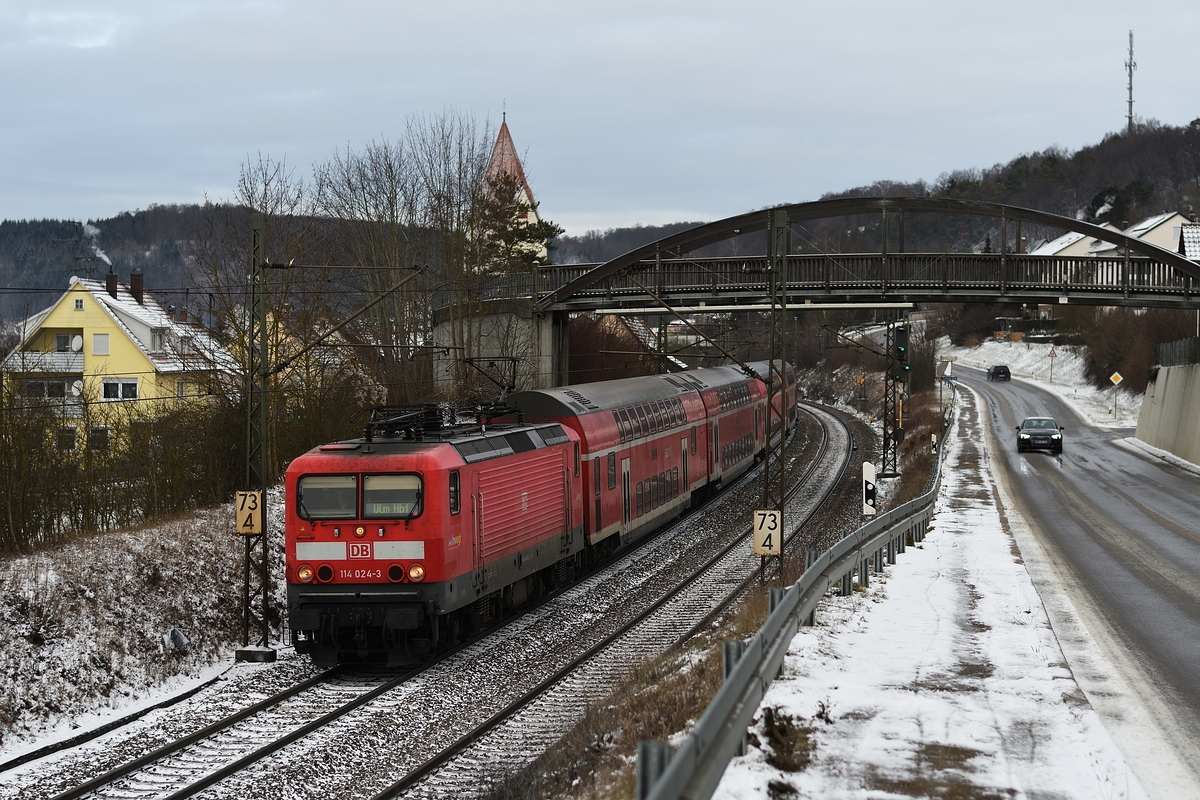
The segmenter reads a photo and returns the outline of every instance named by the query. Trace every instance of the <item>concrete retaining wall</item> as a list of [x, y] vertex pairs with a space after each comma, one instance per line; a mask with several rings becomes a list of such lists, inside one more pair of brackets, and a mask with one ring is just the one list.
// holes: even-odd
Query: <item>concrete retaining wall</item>
[[1190, 462], [1200, 464], [1200, 364], [1160, 368], [1155, 378], [1147, 387], [1140, 411], [1136, 433], [1137, 438], [1150, 445], [1169, 452]]

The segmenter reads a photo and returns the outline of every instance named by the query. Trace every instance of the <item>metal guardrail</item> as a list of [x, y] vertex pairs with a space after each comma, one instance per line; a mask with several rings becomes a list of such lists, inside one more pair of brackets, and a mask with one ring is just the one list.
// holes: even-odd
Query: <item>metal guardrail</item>
[[726, 643], [726, 671], [725, 682], [677, 752], [672, 753], [668, 744], [660, 742], [639, 742], [637, 787], [639, 800], [705, 800], [713, 794], [731, 758], [743, 752], [746, 733], [772, 680], [779, 674], [788, 647], [803, 621], [813, 625], [816, 606], [825, 593], [836, 585], [844, 595], [852, 591], [853, 575], [856, 570], [862, 583], [869, 581], [870, 561], [878, 572], [885, 562], [893, 565], [910, 534], [915, 543], [924, 540], [940, 488], [944, 447], [940, 447], [933, 485], [925, 494], [886, 513], [846, 537], [813, 560], [800, 578], [786, 590], [771, 589], [771, 612], [762, 627], [748, 643]]

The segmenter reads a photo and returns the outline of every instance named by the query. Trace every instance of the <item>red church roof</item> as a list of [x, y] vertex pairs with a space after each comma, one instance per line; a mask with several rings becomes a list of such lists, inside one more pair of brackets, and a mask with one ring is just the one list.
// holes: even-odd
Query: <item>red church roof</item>
[[527, 180], [509, 130], [506, 121], [503, 121], [486, 170], [485, 178], [490, 180], [493, 176], [506, 174], [513, 176], [524, 190], [527, 200], [532, 208], [535, 218], [540, 219], [532, 190]]

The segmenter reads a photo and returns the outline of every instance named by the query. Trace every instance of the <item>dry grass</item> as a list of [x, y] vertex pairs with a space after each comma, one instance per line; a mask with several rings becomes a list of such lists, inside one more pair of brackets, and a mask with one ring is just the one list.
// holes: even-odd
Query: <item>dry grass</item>
[[[193, 674], [225, 655], [230, 643], [240, 638], [241, 616], [242, 551], [233, 535], [224, 509], [181, 515], [167, 524], [144, 525], [132, 530], [70, 537], [70, 541], [31, 555], [0, 557], [0, 633], [7, 645], [0, 649], [0, 744], [41, 733], [61, 716], [68, 717], [121, 704], [180, 674]], [[174, 627], [189, 640], [184, 653], [164, 641], [164, 635]]]

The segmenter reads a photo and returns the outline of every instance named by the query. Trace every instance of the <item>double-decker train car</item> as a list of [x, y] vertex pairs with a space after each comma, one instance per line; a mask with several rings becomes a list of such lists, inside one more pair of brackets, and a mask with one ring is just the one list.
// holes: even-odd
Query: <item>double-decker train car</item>
[[[508, 399], [513, 413], [496, 423], [446, 424], [438, 410], [378, 414], [363, 438], [320, 446], [293, 461], [286, 472], [285, 511], [289, 621], [295, 646], [323, 665], [350, 660], [408, 661], [534, 596], [570, 580], [593, 561], [658, 528], [703, 496], [747, 471], [765, 450], [767, 385], [734, 367], [733, 366], [516, 393]], [[789, 366], [787, 385], [772, 414], [775, 437], [795, 425], [795, 378]], [[765, 377], [766, 361], [749, 366]]]

